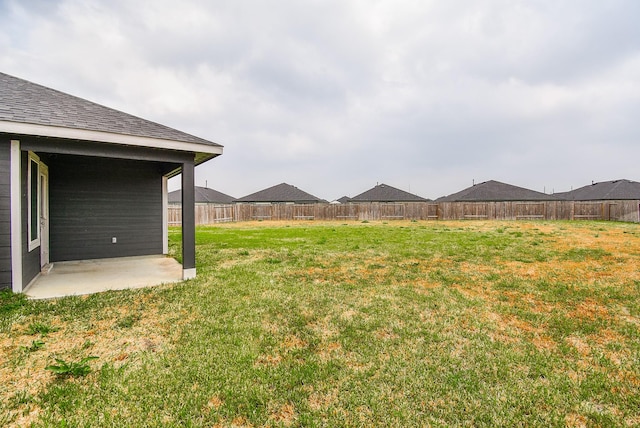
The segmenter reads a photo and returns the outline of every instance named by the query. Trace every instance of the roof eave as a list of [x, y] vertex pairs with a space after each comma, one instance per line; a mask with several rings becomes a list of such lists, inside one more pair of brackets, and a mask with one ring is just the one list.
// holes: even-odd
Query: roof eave
[[[221, 154], [215, 154], [196, 152], [195, 154], [194, 167], [199, 165], [220, 155]], [[178, 175], [182, 172], [182, 167], [179, 167], [166, 174], [169, 179]]]
[[91, 141], [125, 145], [143, 147], [192, 152], [196, 153], [196, 164], [202, 163], [223, 153], [223, 147], [214, 143], [210, 144], [204, 144], [174, 140], [170, 140], [158, 138], [137, 136], [100, 131], [79, 129], [44, 125], [23, 123], [6, 121], [0, 121], [0, 132], [34, 136]]

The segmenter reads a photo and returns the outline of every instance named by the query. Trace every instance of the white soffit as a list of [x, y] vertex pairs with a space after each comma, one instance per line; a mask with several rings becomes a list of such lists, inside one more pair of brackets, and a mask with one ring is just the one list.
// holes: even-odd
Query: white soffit
[[0, 121], [0, 132], [27, 135], [88, 141], [92, 141], [134, 146], [147, 147], [170, 150], [205, 153], [216, 155], [221, 155], [223, 152], [223, 147], [214, 145], [202, 144], [156, 138], [126, 135], [105, 132], [34, 124], [29, 124], [6, 121]]

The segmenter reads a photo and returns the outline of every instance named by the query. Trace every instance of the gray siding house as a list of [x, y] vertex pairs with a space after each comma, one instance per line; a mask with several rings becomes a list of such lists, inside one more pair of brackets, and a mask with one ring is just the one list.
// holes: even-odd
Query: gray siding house
[[[195, 204], [232, 204], [235, 200], [235, 198], [216, 190], [205, 187], [195, 186]], [[182, 202], [182, 191], [180, 189], [168, 193], [168, 203], [171, 205], [180, 205]]]
[[580, 201], [599, 201], [622, 200], [640, 200], [640, 182], [624, 179], [618, 179], [609, 181], [593, 183], [568, 192], [556, 193], [556, 195], [567, 200]]
[[303, 204], [326, 203], [327, 201], [310, 194], [292, 185], [285, 183], [279, 184], [237, 199], [235, 202], [240, 203], [256, 203], [287, 204]]
[[347, 200], [347, 202], [386, 202], [390, 203], [399, 202], [427, 202], [429, 200], [414, 194], [396, 188], [383, 183], [382, 183], [354, 197]]
[[[0, 73], [0, 288], [10, 288], [15, 292], [22, 292], [47, 264], [62, 261], [162, 254], [168, 253], [166, 208], [167, 204], [167, 179], [182, 173], [182, 207], [184, 219], [194, 219], [194, 167], [223, 153], [222, 146], [195, 136], [5, 74]], [[185, 221], [182, 226], [183, 254], [183, 279], [195, 277], [195, 221]]]
[[552, 201], [561, 199], [555, 195], [551, 195], [512, 185], [493, 180], [490, 180], [485, 182], [479, 183], [455, 193], [445, 197], [438, 198], [435, 202], [488, 202], [511, 201]]
[[585, 218], [591, 218], [595, 217], [610, 220], [634, 222], [640, 222], [640, 182], [624, 179], [619, 179], [602, 182], [596, 182], [568, 192], [558, 193], [556, 195], [569, 201], [574, 201], [577, 208], [576, 212], [581, 211], [579, 215]]

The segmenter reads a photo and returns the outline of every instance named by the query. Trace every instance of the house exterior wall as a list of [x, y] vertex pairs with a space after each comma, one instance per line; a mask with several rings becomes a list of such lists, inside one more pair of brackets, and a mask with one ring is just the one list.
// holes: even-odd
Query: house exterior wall
[[10, 144], [8, 140], [1, 140], [0, 143], [0, 289], [11, 288], [11, 242], [10, 205]]
[[[158, 163], [152, 162], [67, 155], [50, 155], [45, 161], [49, 167], [50, 191], [50, 258], [52, 262], [61, 261], [162, 254], [163, 250], [162, 233], [162, 172]], [[117, 243], [112, 243], [112, 238], [116, 238]]]

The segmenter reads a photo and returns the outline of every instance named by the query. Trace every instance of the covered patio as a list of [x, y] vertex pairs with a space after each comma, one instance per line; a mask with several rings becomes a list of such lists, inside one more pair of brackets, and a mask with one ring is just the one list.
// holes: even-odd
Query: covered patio
[[[110, 289], [138, 287], [189, 279], [196, 276], [195, 253], [195, 223], [194, 168], [222, 154], [222, 145], [67, 94], [11, 76], [0, 73], [0, 98], [8, 104], [0, 113], [0, 259], [0, 289], [7, 288], [39, 298], [88, 293]], [[168, 258], [168, 179], [181, 175], [182, 195], [181, 265]]]
[[45, 299], [76, 295], [82, 295], [111, 290], [118, 290], [147, 287], [182, 281], [182, 267], [176, 260], [171, 257], [160, 255], [143, 256], [57, 262], [46, 267], [24, 292], [31, 299]]

